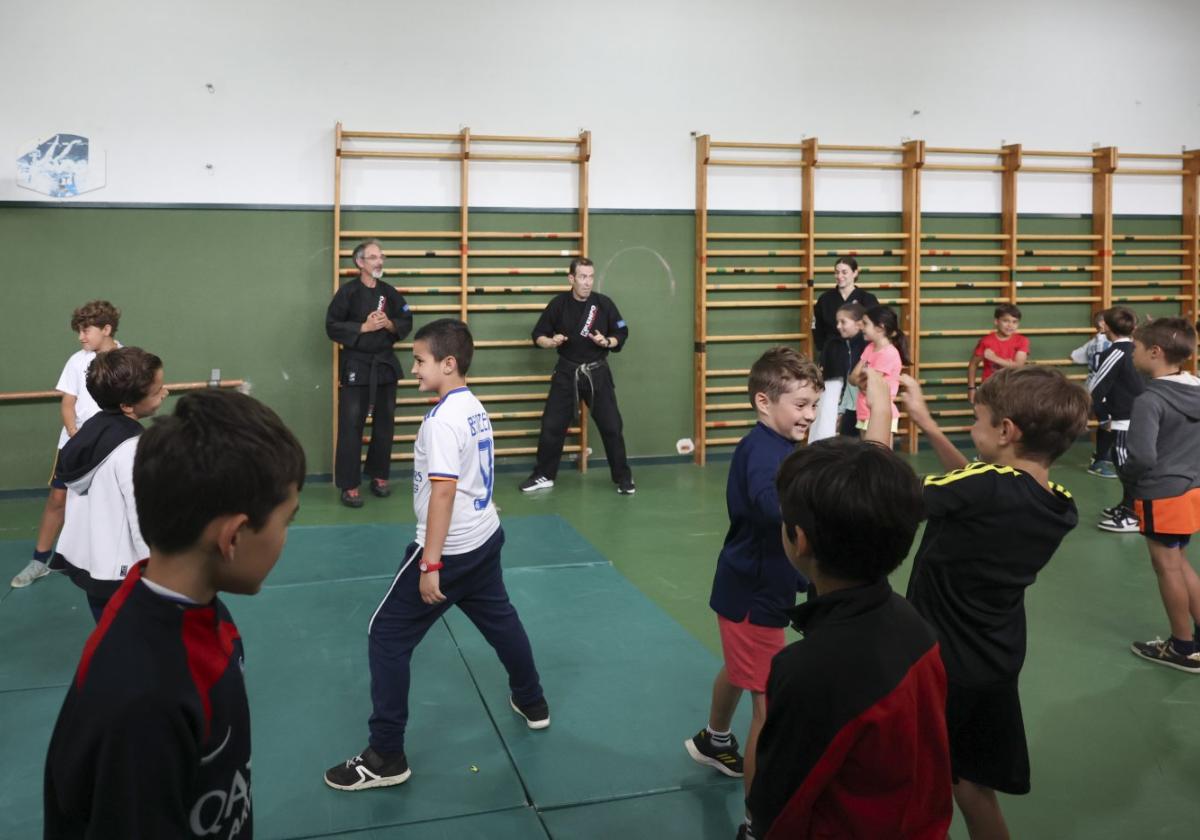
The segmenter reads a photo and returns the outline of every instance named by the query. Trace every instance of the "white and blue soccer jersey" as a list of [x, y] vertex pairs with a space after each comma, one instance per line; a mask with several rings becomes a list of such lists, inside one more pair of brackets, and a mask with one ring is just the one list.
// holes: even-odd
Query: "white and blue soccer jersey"
[[426, 415], [418, 433], [414, 451], [414, 510], [417, 517], [416, 541], [424, 547], [432, 481], [453, 479], [457, 484], [451, 520], [443, 551], [445, 555], [463, 554], [482, 546], [499, 526], [499, 518], [492, 500], [494, 473], [493, 437], [488, 415], [479, 400], [464, 386], [451, 391]]

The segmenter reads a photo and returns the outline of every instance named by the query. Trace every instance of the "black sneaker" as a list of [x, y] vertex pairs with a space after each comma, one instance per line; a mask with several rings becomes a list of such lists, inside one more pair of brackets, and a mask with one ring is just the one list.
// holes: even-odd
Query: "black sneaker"
[[1139, 533], [1139, 523], [1137, 517], [1128, 508], [1120, 507], [1110, 516], [1105, 516], [1097, 523], [1097, 527], [1102, 530], [1118, 533]]
[[510, 694], [510, 707], [525, 720], [529, 729], [536, 730], [544, 729], [550, 727], [550, 716], [547, 701], [543, 698], [530, 704], [518, 705]]
[[363, 507], [364, 503], [360, 493], [357, 489], [346, 489], [341, 492], [341, 503], [345, 506], [356, 509]]
[[544, 476], [534, 474], [530, 477], [518, 487], [523, 492], [531, 492], [546, 489], [551, 489], [554, 485], [554, 481]]
[[391, 495], [391, 491], [388, 482], [384, 480], [372, 479], [370, 486], [370, 492], [375, 496], [381, 498], [386, 498]]
[[355, 791], [401, 784], [412, 775], [403, 753], [387, 761], [369, 746], [360, 754], [327, 770], [324, 776], [325, 783], [332, 788], [348, 791]]
[[1133, 642], [1130, 650], [1136, 655], [1149, 661], [1189, 673], [1200, 674], [1200, 652], [1184, 655], [1176, 651], [1169, 640], [1166, 641], [1156, 638], [1148, 642]]
[[617, 492], [622, 495], [633, 495], [636, 491], [635, 484], [631, 478], [618, 483]]
[[692, 738], [684, 742], [685, 749], [696, 762], [710, 766], [728, 777], [739, 778], [743, 776], [743, 757], [739, 754], [737, 738], [731, 735], [731, 744], [727, 747], [718, 747], [713, 744], [707, 727]]

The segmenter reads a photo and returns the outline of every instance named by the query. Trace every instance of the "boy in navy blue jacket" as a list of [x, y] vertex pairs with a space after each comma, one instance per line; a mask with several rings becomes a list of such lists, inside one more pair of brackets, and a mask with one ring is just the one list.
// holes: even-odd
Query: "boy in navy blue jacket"
[[[789, 609], [794, 606], [798, 589], [807, 588], [807, 581], [791, 566], [781, 540], [781, 513], [774, 480], [781, 464], [805, 437], [816, 416], [816, 407], [824, 386], [818, 366], [789, 347], [776, 347], [766, 352], [751, 368], [747, 390], [759, 421], [735, 449], [727, 480], [727, 502], [730, 524], [717, 565], [709, 606], [717, 613], [724, 663], [714, 680], [708, 725], [684, 744], [693, 759], [732, 777], [743, 777], [748, 795], [753, 778], [756, 740], [766, 717], [765, 692], [772, 658], [784, 648]], [[737, 705], [744, 691], [752, 692], [752, 718], [744, 761], [730, 728]]]

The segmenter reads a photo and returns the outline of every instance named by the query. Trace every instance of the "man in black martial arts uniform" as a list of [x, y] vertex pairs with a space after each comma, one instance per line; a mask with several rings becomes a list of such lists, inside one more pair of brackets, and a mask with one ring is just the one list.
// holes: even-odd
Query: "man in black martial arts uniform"
[[403, 370], [393, 348], [394, 343], [403, 339], [412, 329], [412, 316], [404, 297], [382, 279], [384, 256], [378, 239], [367, 239], [353, 250], [353, 260], [361, 275], [346, 283], [337, 291], [327, 310], [326, 331], [330, 339], [340, 344], [338, 431], [335, 460], [335, 485], [341, 492], [341, 502], [352, 509], [362, 507], [363, 501], [358, 488], [362, 478], [361, 443], [366, 417], [373, 411], [373, 427], [365, 467], [373, 494], [382, 498], [390, 495], [388, 480], [390, 469], [397, 380], [403, 377]]
[[593, 291], [595, 272], [592, 260], [578, 257], [571, 262], [568, 277], [572, 291], [559, 294], [548, 303], [532, 332], [533, 342], [541, 349], [556, 349], [559, 357], [553, 373], [541, 423], [536, 466], [532, 474], [520, 487], [523, 492], [552, 488], [561, 459], [566, 433], [580, 400], [588, 404], [602, 437], [612, 479], [621, 495], [632, 495], [635, 487], [626, 457], [622, 419], [617, 405], [614, 382], [606, 360], [609, 352], [620, 352], [628, 339], [628, 327], [610, 298]]

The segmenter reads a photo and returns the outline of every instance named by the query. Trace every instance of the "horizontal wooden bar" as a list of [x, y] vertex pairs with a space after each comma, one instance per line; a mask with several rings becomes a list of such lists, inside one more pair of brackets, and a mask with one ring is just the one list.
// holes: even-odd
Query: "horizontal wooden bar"
[[1102, 239], [1102, 236], [1098, 234], [1023, 234], [1017, 233], [1017, 240], [1034, 241], [1094, 241]]
[[584, 159], [577, 155], [548, 155], [526, 154], [509, 154], [479, 153], [471, 151], [467, 159], [472, 162], [480, 161], [495, 162], [505, 161], [510, 162], [553, 162], [582, 163]]
[[1191, 295], [1164, 296], [1142, 295], [1135, 295], [1131, 296], [1121, 295], [1114, 295], [1111, 299], [1115, 302], [1162, 302], [1185, 301], [1191, 301]]
[[429, 295], [452, 294], [457, 295], [461, 293], [461, 287], [457, 286], [406, 286], [396, 285], [394, 288], [403, 295]]
[[[505, 340], [477, 340], [473, 343], [476, 349], [482, 348], [501, 349], [535, 349], [532, 339], [509, 339]], [[476, 378], [472, 376], [471, 381], [475, 382]]]
[[756, 274], [786, 274], [793, 275], [805, 273], [802, 265], [792, 266], [710, 266], [705, 268], [705, 273], [711, 275], [743, 274], [747, 275]]
[[954, 147], [931, 147], [927, 146], [925, 150], [926, 154], [938, 154], [971, 155], [1002, 157], [1006, 155], [1007, 151], [1003, 149], [982, 149]]
[[1017, 256], [1092, 256], [1096, 255], [1100, 252], [1095, 249], [1080, 249], [1076, 250], [1066, 249], [1023, 249], [1016, 252]]
[[[40, 391], [10, 392], [0, 393], [0, 402], [36, 401], [45, 400], [59, 400], [63, 397], [63, 393], [56, 390], [44, 390]], [[208, 381], [190, 382], [169, 383], [164, 386], [170, 393], [174, 394], [205, 389], [214, 386]], [[245, 381], [241, 379], [234, 379], [230, 380], [220, 380], [215, 387], [223, 389], [237, 388], [244, 385]]]
[[900, 163], [866, 162], [836, 161], [820, 161], [814, 165], [818, 168], [833, 169], [878, 170], [901, 170], [907, 168], [906, 164]]
[[344, 130], [340, 133], [343, 139], [377, 139], [400, 140], [416, 140], [457, 142], [462, 139], [463, 134], [395, 132], [367, 131], [358, 131]]
[[743, 394], [747, 393], [747, 386], [709, 386], [704, 388], [704, 393], [712, 395], [739, 393]]
[[1011, 300], [1006, 296], [998, 297], [981, 297], [977, 298], [967, 297], [922, 298], [921, 305], [986, 305], [1007, 303]]
[[[1084, 334], [1095, 335], [1095, 327], [1086, 327], [1052, 328], [1022, 328], [1020, 332], [1024, 335], [1055, 335], [1062, 334], [1067, 335]], [[980, 337], [989, 333], [989, 330], [969, 329], [967, 330], [920, 330], [920, 337]]]
[[950, 282], [922, 281], [920, 284], [920, 290], [933, 289], [971, 289], [1004, 288], [1009, 285], [1006, 281], [978, 281]]
[[1094, 265], [1084, 265], [1074, 266], [1070, 265], [1062, 266], [1035, 266], [1020, 263], [1013, 268], [1014, 272], [1023, 274], [1028, 273], [1059, 273], [1092, 272], [1100, 270], [1100, 266]]
[[945, 265], [939, 264], [935, 265], [921, 264], [920, 269], [923, 272], [935, 273], [940, 272], [964, 272], [968, 273], [975, 272], [1002, 272], [1010, 270], [1011, 267], [1005, 264], [979, 265]]
[[1140, 288], [1153, 287], [1185, 287], [1190, 285], [1190, 282], [1186, 280], [1157, 280], [1153, 281], [1118, 279], [1114, 279], [1112, 286], [1115, 288], [1123, 288], [1136, 287]]
[[462, 152], [402, 151], [378, 150], [353, 150], [343, 149], [337, 152], [338, 157], [352, 159], [418, 159], [456, 161], [462, 160]]
[[1019, 172], [1024, 173], [1063, 174], [1094, 174], [1099, 172], [1099, 168], [1091, 167], [1078, 168], [1066, 167], [1040, 166], [1022, 166]]
[[545, 239], [549, 240], [560, 239], [580, 239], [582, 236], [581, 232], [575, 231], [523, 232], [495, 231], [468, 231], [468, 239], [517, 239], [534, 240]]
[[412, 312], [417, 313], [450, 314], [456, 314], [461, 311], [459, 306], [413, 304], [408, 307]]
[[924, 171], [943, 171], [966, 172], [1005, 172], [1005, 167], [997, 165], [940, 164], [934, 163], [926, 163], [920, 168]]
[[471, 142], [507, 143], [550, 144], [556, 144], [579, 145], [583, 142], [581, 137], [524, 136], [510, 135], [491, 135], [471, 134], [470, 138]]
[[474, 312], [534, 311], [540, 312], [545, 309], [547, 302], [539, 302], [537, 303], [497, 304], [468, 304], [468, 312]]
[[784, 308], [800, 308], [806, 305], [806, 301], [796, 300], [737, 300], [735, 301], [721, 301], [717, 302], [709, 301], [704, 304], [706, 309], [741, 309]]
[[1022, 149], [1022, 157], [1049, 157], [1072, 158], [1094, 158], [1095, 152], [1058, 151], [1046, 150], [1032, 150]]
[[814, 233], [813, 238], [819, 240], [907, 240], [910, 234], [893, 232], [885, 233], [866, 233], [858, 232], [836, 233]]
[[1176, 177], [1190, 175], [1189, 170], [1179, 169], [1122, 168], [1118, 167], [1113, 172], [1114, 175], [1126, 176], [1128, 175], [1141, 176], [1172, 176]]
[[[416, 249], [382, 249], [382, 254], [387, 257], [461, 257], [461, 249], [432, 249], [428, 250]], [[339, 257], [348, 258], [352, 256], [353, 249], [339, 249]]]
[[779, 160], [735, 159], [728, 158], [724, 159], [710, 158], [706, 163], [711, 166], [743, 167], [782, 168], [791, 168], [802, 169], [808, 165], [804, 160]]
[[580, 256], [581, 252], [576, 249], [564, 249], [560, 250], [546, 249], [469, 249], [468, 256], [481, 258], [500, 257], [573, 257]]
[[1019, 296], [1015, 302], [1020, 305], [1044, 303], [1072, 303], [1097, 302], [1103, 299], [1101, 296]]
[[764, 232], [760, 233], [748, 232], [708, 232], [706, 238], [712, 240], [760, 240], [764, 241], [781, 240], [793, 241], [807, 239], [809, 235], [801, 233]]
[[1008, 252], [1003, 249], [948, 249], [944, 250], [928, 249], [918, 252], [923, 256], [1003, 256]]
[[741, 335], [709, 335], [704, 340], [709, 343], [763, 342], [774, 342], [797, 341], [803, 340], [807, 335], [803, 333], [777, 333], [775, 334]]
[[986, 234], [964, 233], [923, 233], [920, 238], [931, 240], [953, 240], [1004, 241], [1010, 239], [1012, 235], [1006, 234]]
[[1138, 159], [1149, 160], [1183, 160], [1186, 156], [1182, 153], [1176, 154], [1143, 153], [1125, 152], [1118, 151], [1118, 158]]
[[1145, 249], [1139, 248], [1140, 249], [1115, 250], [1111, 253], [1114, 257], [1155, 256], [1186, 256], [1189, 252], [1184, 249], [1155, 249], [1149, 248]]
[[516, 294], [533, 293], [556, 294], [570, 290], [570, 285], [540, 285], [519, 287], [515, 286], [486, 286], [479, 285], [468, 287], [468, 291], [473, 294]]
[[341, 230], [338, 238], [345, 239], [365, 239], [369, 238], [386, 239], [458, 239], [462, 236], [461, 231], [401, 231], [379, 230]]
[[530, 267], [468, 267], [468, 274], [474, 276], [538, 276], [567, 275], [568, 267], [542, 268]]
[[781, 250], [759, 249], [711, 249], [706, 252], [706, 256], [713, 257], [753, 256], [766, 257], [788, 257], [805, 255], [806, 251], [802, 249], [787, 249]]
[[[954, 360], [956, 361], [938, 362], [922, 362], [919, 366], [922, 371], [938, 369], [939, 370], [966, 369], [970, 360]], [[1038, 359], [1037, 364], [1044, 366], [1076, 365], [1070, 358], [1065, 359]]]
[[819, 250], [814, 251], [814, 257], [853, 256], [905, 256], [908, 250], [904, 248], [890, 249], [871, 249], [841, 249]]
[[724, 421], [706, 421], [704, 425], [706, 429], [734, 428], [737, 427], [749, 427], [757, 425], [759, 421], [755, 418]]
[[806, 285], [802, 283], [784, 283], [776, 284], [754, 283], [741, 283], [737, 284], [706, 284], [705, 291], [787, 291], [802, 290]]
[[[389, 268], [383, 270], [384, 276], [458, 276], [462, 272], [457, 268], [411, 268], [399, 269]], [[355, 268], [344, 268], [338, 271], [341, 276], [357, 276], [360, 272]]]
[[1123, 241], [1184, 241], [1189, 238], [1184, 235], [1144, 235], [1114, 234], [1113, 239], [1114, 242]]
[[900, 146], [860, 145], [834, 144], [827, 144], [821, 143], [819, 151], [858, 152], [899, 153], [905, 152], [905, 148]]
[[1101, 281], [1095, 280], [1065, 281], [1036, 281], [1022, 280], [1015, 283], [1018, 288], [1094, 288], [1101, 286]]

